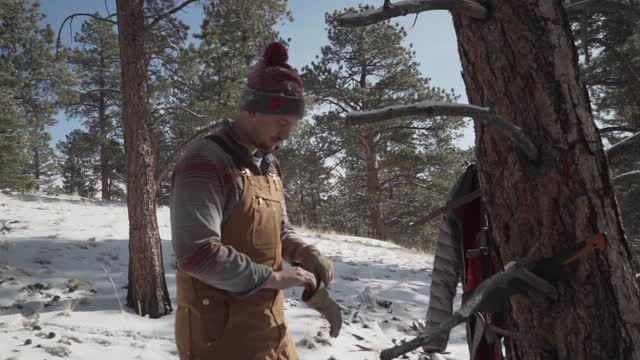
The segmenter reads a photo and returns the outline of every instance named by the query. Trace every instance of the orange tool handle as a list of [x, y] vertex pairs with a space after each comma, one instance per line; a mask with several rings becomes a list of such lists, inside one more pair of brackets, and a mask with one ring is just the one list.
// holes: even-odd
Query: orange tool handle
[[602, 234], [595, 234], [591, 239], [587, 240], [581, 248], [572, 256], [562, 262], [562, 265], [566, 265], [591, 252], [597, 249], [603, 251], [605, 247], [605, 236]]

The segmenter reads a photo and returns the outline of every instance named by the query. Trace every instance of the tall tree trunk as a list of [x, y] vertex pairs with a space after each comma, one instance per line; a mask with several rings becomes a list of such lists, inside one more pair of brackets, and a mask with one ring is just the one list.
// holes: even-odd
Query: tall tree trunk
[[512, 297], [510, 321], [514, 328], [549, 345], [544, 348], [532, 341], [511, 340], [512, 359], [640, 359], [640, 301], [630, 264], [630, 252], [621, 225], [606, 158], [590, 109], [588, 95], [577, 71], [577, 56], [560, 0], [491, 0], [489, 6], [495, 14], [489, 19], [481, 22], [462, 15], [453, 15], [469, 103], [492, 107], [499, 115], [524, 129], [542, 153], [539, 164], [529, 162], [514, 144], [493, 128], [475, 122], [477, 154], [480, 182], [492, 224], [492, 233], [504, 261], [525, 257], [534, 246], [540, 246], [534, 256], [548, 256], [575, 242], [587, 240], [596, 233], [608, 233], [608, 242], [604, 253], [589, 255], [566, 267], [567, 278], [557, 284], [560, 296], [557, 302], [536, 305], [524, 297]]
[[38, 191], [40, 190], [40, 171], [41, 167], [40, 158], [40, 152], [35, 146], [34, 149], [34, 170], [35, 186], [35, 190]]
[[161, 246], [156, 217], [156, 204], [155, 163], [149, 125], [151, 116], [147, 88], [147, 64], [144, 43], [144, 0], [117, 0], [119, 41], [122, 75], [124, 137], [127, 162], [127, 198], [130, 230], [129, 251], [129, 282], [127, 298], [127, 305], [135, 310], [141, 316], [149, 315], [152, 319], [171, 313], [171, 304], [165, 280]]
[[[106, 94], [102, 89], [99, 93], [98, 123], [100, 138], [99, 136], [100, 146], [100, 165], [101, 187], [102, 200], [111, 200], [111, 193], [109, 177], [112, 175], [109, 167], [109, 154], [107, 150], [108, 139], [107, 138], [108, 126], [108, 121], [106, 113]], [[103, 89], [106, 87], [105, 81], [105, 60], [101, 49], [100, 64], [101, 71], [98, 88]]]
[[383, 212], [380, 203], [379, 178], [379, 173], [377, 157], [377, 152], [375, 138], [375, 132], [371, 129], [365, 136], [361, 138], [366, 152], [366, 167], [367, 189], [367, 194], [369, 213], [369, 217], [371, 226], [374, 231], [374, 238], [381, 239], [386, 239], [386, 230]]

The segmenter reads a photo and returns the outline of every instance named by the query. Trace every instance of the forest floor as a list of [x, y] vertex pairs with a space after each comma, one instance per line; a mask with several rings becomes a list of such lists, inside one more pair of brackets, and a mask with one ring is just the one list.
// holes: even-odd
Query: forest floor
[[[65, 358], [83, 360], [142, 359], [147, 360], [178, 359], [174, 341], [175, 312], [159, 319], [141, 318], [125, 307], [128, 257], [128, 234], [127, 209], [124, 204], [93, 201], [76, 197], [0, 193], [0, 360]], [[336, 267], [336, 275], [330, 290], [332, 296], [343, 308], [343, 326], [339, 338], [328, 338], [328, 322], [300, 301], [301, 291], [296, 289], [286, 291], [286, 319], [302, 360], [378, 359], [381, 350], [417, 334], [412, 322], [423, 321], [427, 307], [433, 260], [432, 255], [377, 240], [331, 234], [322, 234], [307, 230], [302, 237], [332, 259]], [[167, 283], [175, 310], [175, 271], [172, 267], [172, 254], [168, 207], [159, 207], [158, 214]], [[459, 360], [469, 358], [463, 325], [452, 331], [448, 352], [437, 359]], [[420, 351], [413, 351], [408, 359], [427, 359]], [[454, 308], [460, 306], [458, 295]]]

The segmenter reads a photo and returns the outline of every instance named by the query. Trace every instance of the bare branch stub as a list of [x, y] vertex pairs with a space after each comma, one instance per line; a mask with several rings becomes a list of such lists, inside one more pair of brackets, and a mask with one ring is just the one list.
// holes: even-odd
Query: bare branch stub
[[537, 148], [524, 132], [521, 128], [503, 119], [488, 108], [472, 105], [441, 102], [436, 102], [426, 101], [424, 102], [408, 105], [396, 105], [370, 111], [348, 113], [346, 122], [347, 126], [372, 124], [389, 121], [396, 121], [405, 117], [425, 116], [429, 117], [440, 116], [455, 116], [470, 117], [478, 120], [484, 125], [493, 127], [511, 139], [526, 154], [530, 161], [537, 162], [539, 158], [539, 152]]
[[341, 16], [338, 20], [339, 25], [346, 27], [359, 27], [369, 25], [396, 17], [419, 13], [424, 11], [437, 10], [448, 10], [452, 12], [458, 12], [477, 19], [486, 19], [489, 15], [489, 11], [478, 2], [470, 0], [406, 0], [391, 4], [387, 2], [381, 7], [357, 13], [348, 13]]

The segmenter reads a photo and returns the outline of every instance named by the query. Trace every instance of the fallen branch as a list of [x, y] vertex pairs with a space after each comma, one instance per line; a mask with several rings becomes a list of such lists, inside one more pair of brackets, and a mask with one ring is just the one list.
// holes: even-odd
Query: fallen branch
[[456, 12], [478, 19], [486, 19], [489, 15], [489, 11], [483, 6], [476, 1], [468, 0], [406, 0], [391, 4], [385, 2], [384, 6], [377, 8], [356, 13], [348, 13], [343, 15], [338, 18], [338, 25], [346, 27], [360, 27], [369, 25], [390, 19], [396, 17], [419, 13], [424, 11], [437, 10], [448, 10], [452, 12]]
[[495, 127], [514, 142], [514, 144], [521, 148], [531, 161], [537, 162], [539, 153], [537, 148], [525, 134], [521, 128], [503, 119], [488, 108], [473, 105], [442, 102], [423, 101], [419, 103], [408, 105], [395, 105], [376, 110], [357, 112], [351, 112], [347, 114], [346, 121], [347, 126], [371, 124], [380, 122], [396, 120], [403, 117], [418, 116], [426, 116], [430, 117], [439, 116], [456, 116], [471, 117], [482, 122], [483, 125]]

